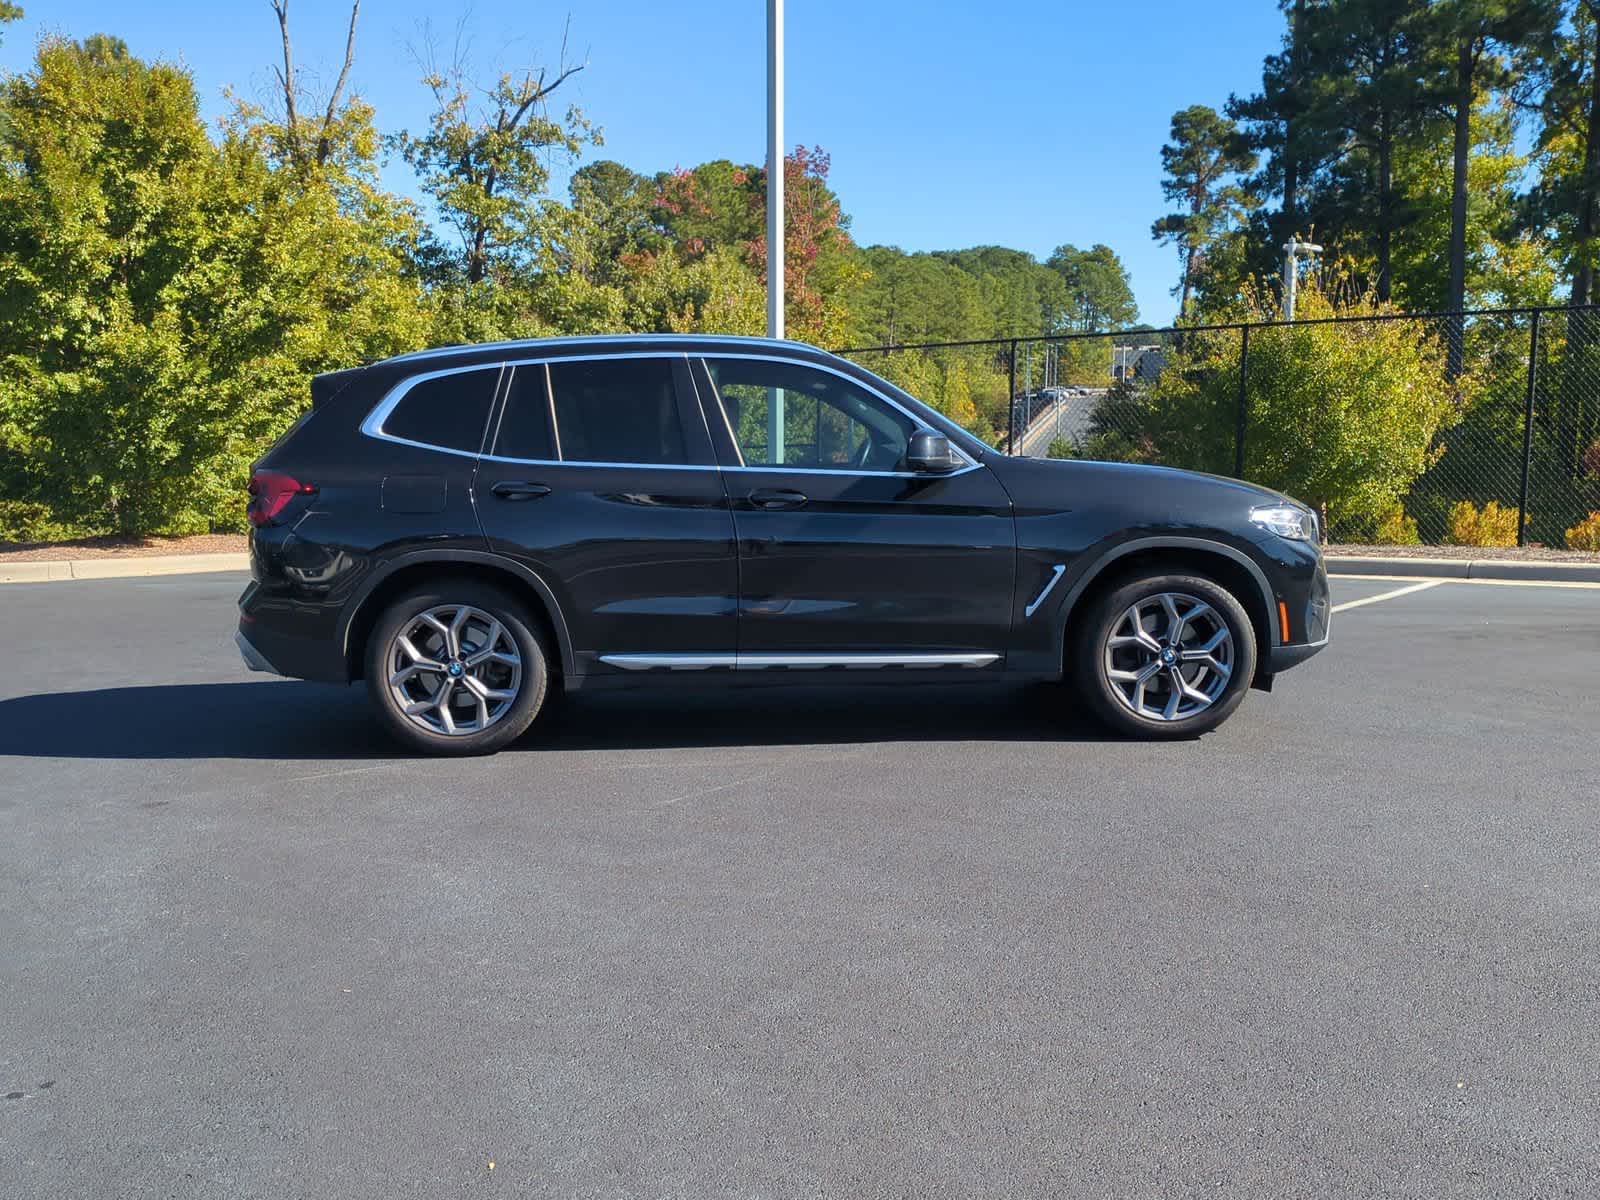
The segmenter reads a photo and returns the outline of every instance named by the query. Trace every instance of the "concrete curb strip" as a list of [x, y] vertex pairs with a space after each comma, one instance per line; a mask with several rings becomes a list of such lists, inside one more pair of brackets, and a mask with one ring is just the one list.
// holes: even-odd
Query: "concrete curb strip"
[[228, 571], [244, 571], [249, 569], [249, 556], [244, 553], [213, 553], [114, 557], [66, 560], [0, 562], [0, 583], [47, 582], [104, 578], [117, 578]]
[[1396, 557], [1392, 558], [1328, 555], [1326, 562], [1329, 574], [1399, 576], [1424, 578], [1513, 580], [1547, 582], [1600, 582], [1600, 562], [1574, 563], [1547, 561], [1473, 560]]

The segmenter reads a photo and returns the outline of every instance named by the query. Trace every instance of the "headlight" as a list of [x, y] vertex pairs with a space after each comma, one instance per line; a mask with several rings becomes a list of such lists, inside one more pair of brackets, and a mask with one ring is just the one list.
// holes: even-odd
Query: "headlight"
[[1250, 518], [1252, 522], [1287, 539], [1316, 542], [1318, 538], [1318, 529], [1315, 515], [1308, 510], [1292, 505], [1275, 505], [1256, 508], [1251, 511]]

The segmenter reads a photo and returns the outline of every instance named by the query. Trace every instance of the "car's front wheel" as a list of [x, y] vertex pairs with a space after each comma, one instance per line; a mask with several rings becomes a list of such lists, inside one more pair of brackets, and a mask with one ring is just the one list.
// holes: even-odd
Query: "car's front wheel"
[[547, 657], [534, 621], [523, 604], [497, 587], [470, 580], [449, 580], [412, 589], [393, 600], [378, 618], [368, 639], [365, 673], [369, 695], [386, 730], [408, 747], [434, 754], [461, 755], [493, 753], [526, 731], [543, 706], [548, 685]]
[[1199, 575], [1173, 574], [1130, 578], [1099, 597], [1076, 625], [1073, 669], [1078, 688], [1095, 715], [1115, 730], [1145, 738], [1193, 737], [1220, 725], [1241, 702], [1255, 672], [1257, 648], [1253, 626], [1239, 601], [1218, 583]]

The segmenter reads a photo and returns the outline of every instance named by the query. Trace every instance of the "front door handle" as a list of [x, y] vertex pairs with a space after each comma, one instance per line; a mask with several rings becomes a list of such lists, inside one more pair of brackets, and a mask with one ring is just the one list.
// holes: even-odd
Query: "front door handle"
[[808, 497], [800, 492], [787, 489], [757, 489], [749, 494], [749, 501], [757, 507], [766, 510], [777, 510], [799, 508], [807, 503]]
[[548, 496], [552, 489], [548, 486], [540, 483], [517, 481], [502, 481], [494, 484], [490, 490], [496, 496], [503, 499], [515, 501], [523, 501]]

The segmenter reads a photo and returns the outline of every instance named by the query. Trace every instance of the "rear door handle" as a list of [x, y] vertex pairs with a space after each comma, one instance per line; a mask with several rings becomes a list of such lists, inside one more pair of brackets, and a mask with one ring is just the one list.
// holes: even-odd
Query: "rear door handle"
[[552, 489], [548, 486], [540, 483], [517, 481], [502, 481], [494, 484], [490, 490], [496, 496], [503, 499], [515, 501], [523, 501], [548, 496]]
[[767, 510], [777, 510], [803, 507], [809, 499], [806, 495], [797, 491], [785, 489], [757, 489], [749, 494], [749, 501], [759, 508]]

